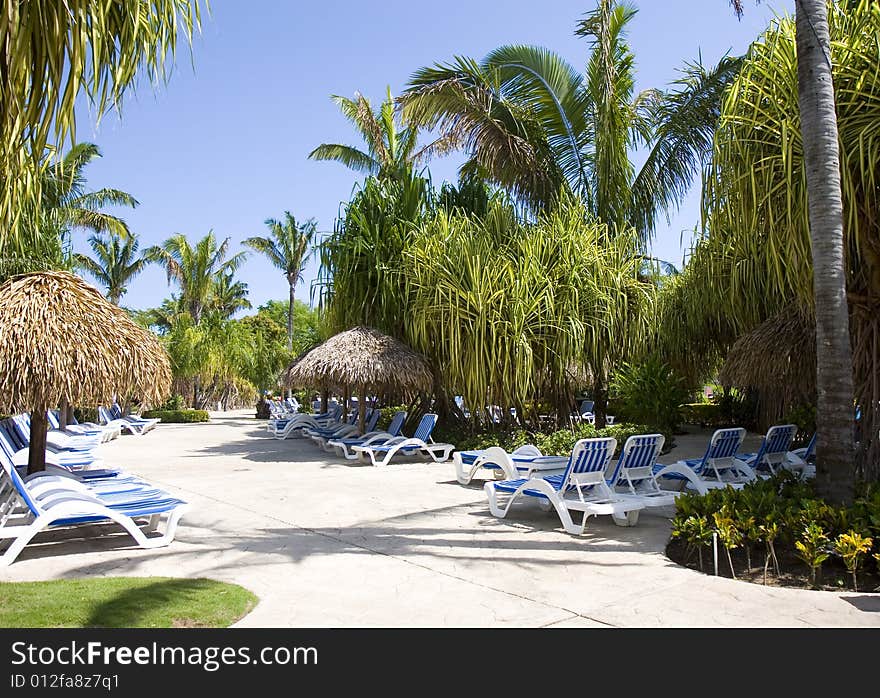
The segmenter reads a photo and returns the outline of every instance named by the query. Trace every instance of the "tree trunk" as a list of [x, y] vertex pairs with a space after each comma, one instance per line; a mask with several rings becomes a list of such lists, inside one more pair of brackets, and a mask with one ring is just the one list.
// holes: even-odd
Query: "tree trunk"
[[61, 400], [59, 407], [59, 425], [61, 430], [65, 429], [69, 423], [69, 416], [70, 406], [68, 400], [65, 398]]
[[366, 404], [367, 402], [366, 387], [361, 385], [358, 398], [358, 410], [359, 430], [361, 434], [366, 433]]
[[199, 409], [199, 405], [200, 379], [196, 377], [193, 383], [193, 392], [192, 409]]
[[47, 438], [48, 423], [45, 406], [38, 406], [31, 411], [30, 430], [29, 456], [28, 463], [28, 475], [45, 470], [46, 460], [45, 462]]
[[322, 414], [327, 412], [328, 407], [329, 395], [329, 391], [325, 388], [321, 393], [321, 405], [320, 410]]
[[293, 333], [294, 313], [295, 291], [295, 282], [289, 282], [289, 303], [287, 327], [288, 337], [288, 347], [289, 351], [293, 352]]
[[852, 362], [847, 301], [838, 133], [830, 56], [830, 45], [826, 0], [796, 0], [796, 31], [799, 101], [809, 211], [817, 340], [817, 416], [816, 481], [818, 493], [835, 504], [847, 503], [852, 500], [854, 481], [854, 418]]

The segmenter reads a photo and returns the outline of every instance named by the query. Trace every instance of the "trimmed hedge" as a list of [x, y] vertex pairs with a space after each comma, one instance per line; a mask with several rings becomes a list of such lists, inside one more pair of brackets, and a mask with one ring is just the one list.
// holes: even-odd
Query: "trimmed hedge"
[[161, 409], [157, 410], [150, 410], [143, 413], [142, 416], [147, 419], [156, 418], [160, 418], [163, 423], [191, 423], [208, 422], [210, 418], [208, 412], [204, 410], [187, 409], [177, 410], [168, 410]]

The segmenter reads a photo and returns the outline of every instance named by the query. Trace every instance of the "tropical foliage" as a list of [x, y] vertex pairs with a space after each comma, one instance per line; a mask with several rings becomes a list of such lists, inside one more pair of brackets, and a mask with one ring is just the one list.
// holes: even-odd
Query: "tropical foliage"
[[334, 95], [333, 99], [344, 116], [355, 126], [366, 146], [366, 152], [353, 146], [338, 144], [322, 144], [309, 153], [309, 158], [316, 160], [336, 161], [355, 171], [383, 179], [405, 177], [411, 169], [425, 164], [432, 156], [442, 155], [452, 149], [455, 143], [454, 138], [449, 136], [442, 137], [420, 148], [418, 144], [418, 128], [412, 125], [399, 123], [394, 100], [389, 88], [385, 99], [376, 111], [369, 100], [358, 92], [353, 99]]
[[108, 236], [94, 235], [90, 236], [89, 243], [93, 253], [93, 257], [78, 253], [74, 255], [74, 265], [80, 270], [86, 272], [105, 288], [107, 297], [112, 303], [119, 305], [122, 296], [126, 294], [128, 286], [132, 279], [143, 271], [147, 264], [147, 260], [138, 254], [139, 240], [132, 232], [123, 237], [112, 233]]
[[23, 247], [8, 247], [4, 256], [0, 257], [0, 278], [18, 273], [50, 269], [68, 269], [75, 263], [72, 254], [72, 234], [78, 230], [86, 230], [100, 236], [109, 235], [123, 238], [129, 234], [128, 226], [123, 220], [102, 210], [105, 206], [121, 206], [134, 207], [139, 204], [129, 193], [107, 187], [91, 192], [87, 186], [85, 170], [89, 164], [101, 155], [97, 146], [87, 143], [75, 144], [58, 162], [46, 159], [42, 165], [39, 180], [40, 198], [36, 205], [21, 204], [21, 217], [17, 225], [27, 245]]
[[[680, 276], [670, 280], [660, 299], [660, 323], [666, 330], [659, 339], [669, 360], [693, 375], [708, 372], [738, 336], [791, 309], [813, 318], [813, 271], [802, 141], [798, 113], [795, 30], [792, 20], [778, 20], [751, 48], [749, 56], [723, 104], [711, 165], [706, 175], [704, 189], [705, 217], [709, 233], [698, 238], [690, 262]], [[878, 199], [875, 164], [880, 156], [880, 84], [877, 79], [877, 56], [880, 49], [880, 7], [867, 1], [848, 9], [832, 4], [829, 13], [840, 144], [847, 257], [845, 261], [856, 399], [861, 411], [860, 476], [875, 480], [880, 472], [880, 445], [876, 436], [880, 429], [877, 338], [880, 329], [880, 259], [877, 248]], [[780, 405], [782, 413], [796, 405]]]
[[267, 257], [274, 266], [282, 271], [289, 286], [289, 296], [287, 321], [288, 349], [293, 350], [294, 326], [295, 290], [298, 283], [302, 280], [303, 268], [311, 256], [317, 226], [313, 218], [299, 225], [291, 212], [286, 212], [283, 221], [268, 218], [265, 222], [270, 232], [269, 237], [250, 237], [243, 241], [244, 245]]
[[118, 104], [140, 74], [156, 85], [167, 77], [180, 36], [189, 41], [200, 23], [200, 0], [124, 0], [113, 3], [98, 3], [88, 0], [5, 2], [0, 23], [0, 43], [5, 49], [0, 79], [0, 256], [8, 258], [30, 258], [33, 250], [40, 248], [41, 240], [32, 219], [39, 216], [42, 184], [46, 168], [52, 163], [45, 154], [60, 151], [66, 142], [75, 142], [77, 95], [85, 94], [99, 117]]

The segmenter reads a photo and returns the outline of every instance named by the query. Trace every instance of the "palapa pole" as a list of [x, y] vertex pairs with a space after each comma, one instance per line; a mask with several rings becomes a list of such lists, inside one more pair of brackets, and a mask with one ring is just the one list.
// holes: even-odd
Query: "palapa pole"
[[47, 407], [43, 405], [34, 408], [31, 413], [30, 426], [30, 435], [28, 465], [28, 475], [40, 472], [45, 471], [46, 461], [46, 451], [48, 424], [47, 413]]
[[361, 434], [365, 434], [366, 412], [366, 386], [362, 385], [360, 390], [358, 403], [359, 421], [359, 429]]

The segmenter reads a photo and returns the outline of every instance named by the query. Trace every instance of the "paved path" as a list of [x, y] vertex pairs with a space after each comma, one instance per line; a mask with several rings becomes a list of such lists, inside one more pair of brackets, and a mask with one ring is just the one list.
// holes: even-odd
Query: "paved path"
[[[562, 533], [555, 515], [524, 505], [511, 520], [497, 520], [489, 514], [480, 485], [465, 488], [455, 482], [452, 464], [402, 463], [379, 468], [332, 459], [305, 440], [275, 441], [249, 411], [215, 415], [210, 424], [161, 426], [143, 437], [124, 436], [101, 447], [105, 459], [180, 495], [193, 504], [171, 546], [156, 550], [133, 549], [127, 536], [75, 537], [55, 531], [27, 548], [13, 565], [0, 571], [0, 580], [34, 580], [87, 575], [147, 575], [209, 577], [238, 583], [254, 591], [262, 601], [238, 626], [245, 627], [623, 626], [650, 627], [880, 626], [880, 595], [771, 588], [704, 575], [675, 565], [664, 556], [671, 512], [643, 513], [638, 527], [620, 529], [606, 517], [592, 519], [583, 537]], [[700, 455], [709, 432], [678, 438], [679, 446], [665, 458]]]

